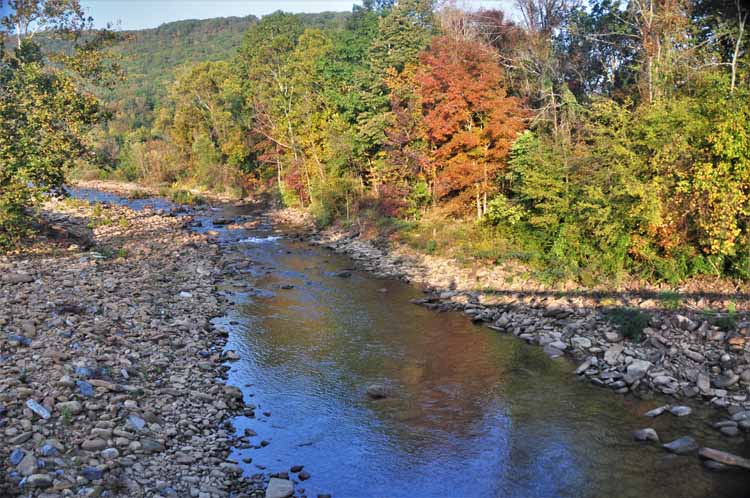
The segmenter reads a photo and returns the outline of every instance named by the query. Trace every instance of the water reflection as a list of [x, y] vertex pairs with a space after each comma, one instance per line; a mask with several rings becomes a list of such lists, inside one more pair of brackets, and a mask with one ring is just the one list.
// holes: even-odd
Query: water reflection
[[[349, 261], [299, 243], [269, 240], [240, 248], [253, 262], [276, 270], [251, 278], [252, 287], [273, 291], [264, 295], [250, 295], [231, 320], [238, 320], [228, 346], [241, 352], [243, 360], [234, 364], [229, 379], [238, 385], [254, 384], [245, 390], [260, 407], [256, 413], [271, 411], [272, 416], [237, 420], [239, 430], [250, 427], [272, 444], [264, 449], [237, 451], [235, 457], [251, 456], [254, 462], [245, 469], [252, 475], [255, 463], [279, 472], [294, 464], [304, 464], [314, 477], [303, 484], [309, 497], [324, 491], [339, 497], [541, 497], [570, 496], [664, 497], [745, 496], [749, 479], [741, 475], [720, 476], [703, 471], [695, 457], [673, 457], [656, 448], [630, 442], [630, 432], [648, 424], [640, 415], [647, 407], [575, 381], [565, 360], [550, 361], [540, 349], [470, 324], [462, 315], [436, 313], [407, 303], [418, 291], [400, 283], [374, 279], [356, 272], [350, 279], [335, 276]], [[667, 418], [654, 422], [666, 437], [682, 435], [692, 422]], [[392, 386], [394, 397], [373, 402], [364, 396], [367, 385], [378, 382]], [[703, 434], [704, 441], [713, 437], [710, 432]], [[253, 234], [259, 240], [269, 234]]]

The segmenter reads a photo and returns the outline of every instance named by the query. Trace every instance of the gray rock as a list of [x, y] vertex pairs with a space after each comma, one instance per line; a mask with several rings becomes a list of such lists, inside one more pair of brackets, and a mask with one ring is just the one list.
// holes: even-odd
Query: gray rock
[[107, 448], [101, 451], [101, 453], [102, 458], [106, 460], [112, 460], [118, 457], [119, 455], [119, 451], [115, 448]]
[[621, 344], [614, 344], [607, 349], [604, 355], [604, 361], [611, 365], [616, 365], [618, 362], [624, 350], [624, 346]]
[[34, 281], [33, 277], [27, 274], [23, 273], [9, 273], [2, 276], [2, 280], [3, 282], [11, 284], [30, 283]]
[[684, 436], [669, 443], [663, 444], [662, 447], [668, 451], [675, 454], [682, 455], [691, 453], [698, 450], [698, 445], [694, 438], [690, 436]]
[[658, 407], [649, 411], [644, 414], [644, 416], [652, 418], [662, 415], [665, 412], [670, 408], [670, 405], [665, 405]]
[[739, 376], [735, 374], [729, 375], [721, 375], [715, 378], [713, 381], [714, 386], [720, 389], [724, 389], [732, 386], [740, 380]]
[[81, 445], [82, 449], [89, 451], [100, 451], [106, 448], [107, 444], [105, 440], [98, 438], [94, 438], [92, 439], [88, 439], [84, 441]]
[[728, 437], [735, 437], [739, 435], [740, 431], [738, 427], [736, 426], [725, 426], [720, 428], [720, 433]]
[[633, 438], [637, 441], [654, 441], [659, 442], [659, 437], [656, 431], [652, 428], [645, 428], [635, 431], [633, 434]]
[[670, 413], [678, 417], [681, 417], [689, 415], [692, 413], [692, 409], [690, 407], [684, 406], [671, 406], [669, 409]]
[[287, 479], [271, 478], [265, 493], [265, 498], [287, 498], [293, 495], [294, 491], [294, 485], [291, 481]]
[[30, 487], [35, 488], [49, 488], [53, 483], [53, 478], [46, 474], [33, 474], [27, 478], [26, 484]]
[[702, 394], [709, 394], [711, 387], [710, 380], [709, 376], [703, 373], [699, 373], [697, 377], [697, 381], [696, 383], [698, 388]]
[[18, 472], [23, 476], [29, 476], [33, 474], [38, 470], [38, 466], [36, 457], [32, 453], [27, 453], [18, 465], [17, 468]]
[[390, 391], [388, 387], [382, 384], [374, 384], [367, 387], [367, 395], [372, 399], [382, 399], [387, 397], [390, 395]]
[[653, 365], [651, 362], [643, 360], [635, 359], [628, 366], [626, 370], [628, 376], [635, 380], [642, 378]]

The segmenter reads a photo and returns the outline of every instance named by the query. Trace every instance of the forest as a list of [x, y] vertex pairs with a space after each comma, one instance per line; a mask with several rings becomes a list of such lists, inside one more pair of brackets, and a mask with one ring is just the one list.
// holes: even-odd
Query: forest
[[[100, 120], [86, 115], [86, 136], [56, 164], [77, 174], [246, 195], [258, 191], [272, 192], [286, 205], [309, 210], [321, 225], [370, 221], [429, 252], [457, 253], [472, 258], [521, 261], [549, 280], [574, 279], [586, 284], [632, 276], [671, 283], [702, 275], [750, 279], [750, 42], [747, 34], [750, 9], [742, 0], [518, 0], [513, 15], [497, 10], [469, 10], [429, 0], [367, 0], [348, 14], [313, 16], [278, 12], [248, 23], [237, 48], [185, 59], [161, 94], [136, 99], [124, 97], [122, 77], [106, 91], [79, 86], [84, 110], [101, 104]], [[27, 61], [34, 42], [5, 51], [1, 80], [6, 83], [34, 77]], [[0, 195], [0, 225], [30, 205], [31, 197]], [[0, 160], [15, 161], [19, 154], [6, 130], [0, 132]], [[0, 113], [18, 112], [7, 92], [0, 103]], [[160, 72], [143, 56], [140, 75]], [[25, 176], [6, 172], [0, 178], [3, 187]], [[38, 178], [40, 184], [58, 184], [58, 178]]]

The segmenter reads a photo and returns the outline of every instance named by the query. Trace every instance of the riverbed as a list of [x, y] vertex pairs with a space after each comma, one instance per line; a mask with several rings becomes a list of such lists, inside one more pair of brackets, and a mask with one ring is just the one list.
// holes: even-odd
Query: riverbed
[[[299, 495], [367, 498], [498, 497], [745, 497], [750, 489], [748, 473], [715, 473], [703, 468], [698, 457], [667, 454], [658, 444], [634, 442], [632, 431], [653, 426], [664, 441], [691, 434], [699, 443], [748, 456], [745, 438], [724, 439], [705, 423], [713, 415], [697, 405], [691, 416], [678, 418], [668, 414], [652, 420], [642, 415], [650, 409], [673, 401], [665, 398], [646, 401], [616, 395], [575, 379], [575, 366], [565, 358], [550, 359], [541, 349], [475, 324], [458, 313], [437, 313], [409, 303], [422, 295], [420, 290], [395, 280], [379, 279], [357, 270], [349, 259], [312, 245], [270, 222], [261, 212], [236, 207], [197, 212], [193, 230], [211, 234], [227, 256], [226, 275], [218, 289], [235, 304], [229, 314], [214, 321], [230, 333], [227, 349], [238, 352], [240, 359], [230, 364], [229, 383], [242, 388], [246, 402], [255, 405], [254, 416], [233, 419], [238, 436], [249, 430], [250, 448], [235, 448], [232, 455], [247, 474], [286, 472], [293, 466], [303, 466], [310, 477], [297, 485]], [[387, 386], [389, 397], [379, 400], [370, 399], [365, 392], [373, 384]], [[213, 223], [220, 218], [239, 219], [240, 224]]]

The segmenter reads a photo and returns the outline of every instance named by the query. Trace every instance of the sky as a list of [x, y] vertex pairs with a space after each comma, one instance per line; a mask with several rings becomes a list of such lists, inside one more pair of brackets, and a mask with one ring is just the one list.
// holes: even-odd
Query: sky
[[[186, 19], [202, 19], [218, 17], [255, 15], [259, 17], [280, 10], [295, 12], [350, 11], [354, 3], [362, 4], [360, 0], [178, 0], [81, 0], [81, 4], [94, 19], [96, 26], [102, 27], [109, 23], [123, 30], [152, 28], [167, 22]], [[512, 4], [512, 0], [459, 0], [457, 5], [464, 5], [470, 8], [507, 8]]]

